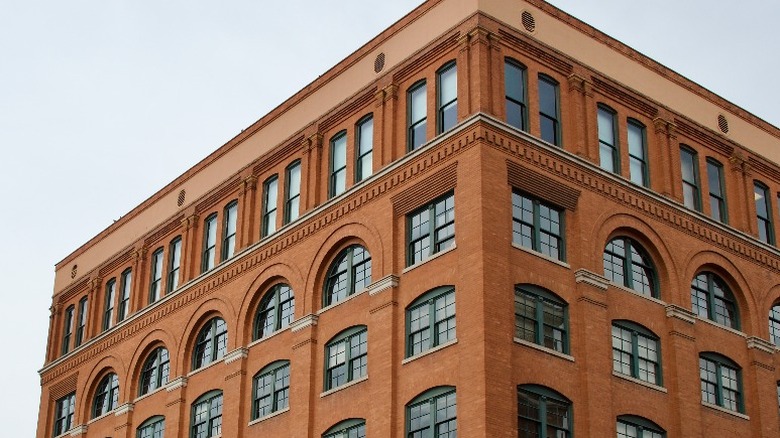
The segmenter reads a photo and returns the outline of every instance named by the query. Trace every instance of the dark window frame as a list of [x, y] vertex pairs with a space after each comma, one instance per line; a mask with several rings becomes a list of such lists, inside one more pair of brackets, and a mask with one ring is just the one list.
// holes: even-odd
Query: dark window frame
[[161, 346], [151, 351], [144, 362], [140, 375], [138, 396], [150, 393], [165, 386], [169, 380], [170, 374], [170, 356], [168, 351], [165, 347]]
[[92, 419], [105, 415], [118, 408], [119, 394], [119, 380], [116, 373], [110, 372], [103, 376], [96, 387], [95, 393], [93, 400]]
[[130, 312], [130, 297], [132, 290], [132, 269], [127, 267], [120, 275], [120, 281], [119, 300], [117, 312], [117, 323], [126, 319]]
[[234, 256], [237, 246], [238, 211], [238, 200], [233, 200], [224, 207], [223, 214], [223, 224], [221, 248], [220, 254], [222, 262]]
[[104, 296], [104, 306], [102, 327], [102, 331], [106, 331], [114, 326], [114, 310], [116, 295], [116, 278], [111, 278], [106, 284]]
[[[760, 181], [754, 179], [753, 183], [754, 187], [754, 199], [756, 219], [758, 239], [767, 244], [775, 245], [775, 235], [772, 214], [772, 205], [770, 197], [770, 191], [768, 186]], [[763, 207], [766, 214], [762, 214], [759, 209], [760, 201], [759, 196], [763, 198]], [[762, 237], [762, 230], [764, 235]]]
[[[457, 317], [455, 286], [441, 286], [426, 292], [418, 297], [408, 305], [405, 311], [406, 354], [407, 358], [423, 354], [441, 345], [453, 342], [457, 339]], [[427, 310], [428, 323], [420, 326], [417, 330], [413, 330], [413, 316], [416, 310], [424, 308]], [[427, 335], [427, 345], [420, 348], [419, 351], [415, 351], [416, 339], [425, 340]], [[443, 301], [443, 318], [436, 320], [439, 315], [437, 305]], [[441, 330], [444, 326], [447, 337], [442, 341]], [[453, 305], [451, 314], [448, 313], [450, 297]], [[449, 336], [450, 331], [454, 332]]]
[[[619, 284], [640, 294], [656, 298], [660, 298], [660, 290], [657, 271], [651, 257], [641, 244], [631, 237], [625, 236], [616, 236], [609, 241], [605, 247], [602, 258], [604, 269], [604, 276], [612, 282]], [[637, 287], [637, 281], [639, 285], [644, 286], [643, 282], [635, 280], [634, 275], [637, 269], [642, 270], [649, 283], [649, 294], [644, 291], [644, 287], [641, 288]], [[615, 270], [616, 263], [611, 260], [616, 258], [622, 262], [622, 282], [617, 282], [613, 276], [607, 273]], [[624, 243], [622, 247], [624, 251], [623, 255], [610, 248], [616, 240], [620, 240]], [[635, 260], [634, 250], [641, 260]], [[613, 269], [607, 270], [607, 262]], [[610, 260], [606, 259], [609, 255]]]
[[[369, 113], [359, 119], [355, 126], [355, 163], [354, 182], [357, 183], [373, 175], [373, 157], [374, 135], [374, 126], [373, 113]], [[364, 129], [368, 130], [367, 126], [370, 126], [371, 138], [370, 146], [367, 151], [363, 151], [363, 142], [367, 135], [364, 131]], [[365, 158], [369, 158], [370, 168], [366, 169], [363, 162]]]
[[[457, 123], [457, 107], [458, 99], [457, 76], [457, 65], [455, 59], [446, 63], [436, 71], [436, 135], [441, 134], [453, 128]], [[455, 97], [445, 102], [442, 96], [443, 90], [442, 79], [446, 74], [450, 74], [452, 71], [455, 76]], [[446, 112], [452, 108], [454, 105], [455, 117], [454, 123], [450, 126], [445, 124], [445, 118]]]
[[[457, 395], [456, 388], [452, 386], [439, 386], [427, 390], [408, 402], [405, 406], [405, 437], [412, 438], [419, 436], [450, 436], [441, 434], [446, 433], [457, 432]], [[419, 407], [421, 408], [421, 415], [415, 418], [423, 418], [427, 416], [430, 420], [425, 424], [420, 424], [417, 429], [412, 430], [412, 412]], [[446, 405], [444, 409], [437, 409], [440, 399], [447, 403], [452, 397], [452, 405]], [[448, 425], [453, 421], [456, 429], [444, 431], [440, 430], [440, 426]], [[452, 416], [449, 415], [450, 406], [454, 412]], [[443, 411], [445, 414], [444, 418], [438, 417]], [[423, 435], [416, 435], [421, 432]], [[424, 433], [428, 430], [428, 434]]]
[[[203, 239], [201, 255], [201, 273], [204, 273], [214, 268], [217, 263], [217, 255], [216, 250], [217, 242], [218, 214], [215, 212], [207, 216], [203, 223], [204, 224]], [[212, 240], [212, 232], [213, 234], [213, 243]]]
[[75, 310], [75, 305], [71, 305], [66, 308], [64, 314], [63, 329], [63, 333], [61, 349], [61, 355], [67, 354], [70, 350], [70, 341], [72, 336]]
[[[192, 368], [193, 371], [207, 366], [223, 358], [227, 352], [228, 334], [227, 324], [223, 318], [217, 316], [209, 319], [201, 328], [198, 333], [193, 349]], [[224, 327], [224, 331], [218, 331], [221, 324]], [[221, 335], [225, 338], [220, 339]]]
[[[290, 362], [286, 360], [280, 360], [267, 365], [257, 372], [252, 379], [252, 395], [251, 420], [255, 420], [260, 419], [272, 414], [283, 410], [289, 408], [289, 395], [291, 379], [290, 376]], [[259, 386], [260, 380], [271, 376], [270, 385], [270, 389], [267, 394], [264, 393], [263, 397], [259, 397]], [[270, 396], [270, 410], [267, 412], [261, 412], [261, 400]], [[280, 376], [282, 381], [282, 385], [287, 385], [278, 387]]]
[[[666, 431], [655, 423], [645, 418], [633, 415], [619, 415], [616, 420], [616, 425], [618, 428], [621, 423], [627, 427], [634, 427], [636, 430], [636, 438], [666, 438]], [[620, 435], [620, 431], [618, 429], [618, 438], [629, 435]]]
[[[504, 83], [507, 123], [514, 127], [523, 131], [527, 132], [529, 123], [528, 118], [528, 92], [527, 67], [518, 61], [512, 58], [506, 57], [504, 60]], [[515, 69], [519, 74], [520, 83], [522, 88], [522, 96], [510, 96], [508, 83], [512, 79], [519, 79], [517, 78], [510, 78], [510, 69]], [[514, 105], [518, 107], [520, 111], [520, 122], [519, 126], [510, 120], [510, 105]]]
[[[619, 175], [621, 174], [621, 165], [619, 137], [618, 120], [618, 116], [617, 111], [603, 103], [597, 103], [597, 128], [599, 148], [599, 165], [601, 169]], [[602, 132], [602, 127], [600, 121], [602, 116], [608, 117], [609, 121], [612, 138], [612, 143], [608, 142], [603, 135], [607, 133]], [[604, 149], [606, 148], [610, 155], [608, 158], [608, 163], [605, 163]], [[613, 168], [604, 167], [608, 164]]]
[[[276, 232], [276, 215], [278, 208], [278, 175], [274, 174], [266, 179], [263, 184], [263, 198], [261, 232], [261, 237], [266, 237]], [[269, 190], [273, 184], [273, 199], [269, 199], [271, 194]]]
[[[644, 187], [650, 187], [650, 177], [649, 166], [648, 147], [646, 131], [646, 125], [636, 119], [628, 117], [626, 126], [627, 128], [627, 146], [629, 161], [629, 180]], [[631, 131], [632, 127], [639, 130], [641, 153], [641, 157], [632, 153]], [[632, 163], [638, 163], [641, 169], [641, 175], [635, 178]]]
[[[352, 418], [350, 419], [344, 420], [332, 426], [322, 434], [322, 438], [366, 438], [366, 421], [362, 418]], [[354, 435], [350, 434], [354, 431]]]
[[[324, 390], [327, 391], [344, 386], [354, 381], [367, 378], [368, 354], [368, 328], [364, 324], [347, 328], [336, 335], [327, 342], [324, 349]], [[344, 347], [344, 362], [339, 362], [332, 366], [330, 359], [332, 357], [331, 349], [337, 348], [342, 343]], [[343, 366], [344, 370], [345, 380], [339, 384], [338, 380], [334, 382], [334, 371]], [[359, 347], [363, 344], [360, 339], [365, 336], [365, 352], [360, 352], [361, 348], [358, 348], [357, 356], [353, 351], [352, 343], [356, 339]], [[355, 370], [356, 365], [359, 372], [356, 376]]]
[[[710, 217], [725, 224], [728, 224], [728, 212], [725, 185], [725, 179], [723, 169], [723, 165], [718, 161], [711, 157], [707, 157], [706, 159], [708, 182], [708, 189], [710, 205]], [[719, 193], [713, 191], [713, 187], [711, 174], [712, 170], [718, 174], [716, 176], [720, 191]], [[713, 208], [713, 203], [716, 204], [716, 208]], [[717, 210], [717, 217], [715, 213]]]
[[180, 281], [181, 256], [182, 242], [182, 236], [178, 236], [171, 240], [169, 247], [168, 271], [166, 289], [166, 293], [170, 293], [178, 289]]
[[88, 319], [88, 297], [84, 296], [79, 300], [78, 307], [78, 312], [76, 330], [74, 344], [74, 349], [82, 344], [85, 339], [86, 326]]
[[[258, 305], [254, 320], [253, 335], [253, 340], [265, 338], [278, 331], [286, 329], [295, 320], [295, 299], [294, 292], [288, 284], [284, 283], [277, 283], [268, 289], [263, 296]], [[264, 333], [265, 325], [260, 323], [266, 320], [263, 317], [263, 313], [272, 313], [274, 321], [274, 327], [270, 332]], [[290, 317], [284, 318], [281, 310], [286, 303], [290, 303]], [[285, 288], [289, 291], [289, 298], [282, 300], [282, 295]], [[267, 308], [267, 304], [272, 302], [272, 306]]]
[[[546, 201], [513, 188], [512, 195], [513, 244], [520, 246], [554, 259], [564, 262], [566, 261], [565, 214], [564, 209]], [[542, 250], [542, 221], [548, 221], [553, 224], [553, 219], [552, 214], [549, 219], [542, 216], [542, 208], [557, 213], [558, 234], [555, 234], [552, 229], [548, 230], [544, 230], [544, 235], [555, 241], [557, 255], [549, 254]], [[532, 205], [532, 222], [527, 222], [521, 217], [516, 216], [515, 210], [519, 208], [522, 213], [523, 199], [527, 199]], [[530, 227], [531, 235], [530, 237], [531, 243], [530, 247], [523, 243], [522, 227]], [[519, 235], [519, 240], [515, 237]], [[520, 231], [517, 230], [518, 226]]]
[[[301, 197], [302, 169], [301, 160], [298, 159], [289, 164], [285, 169], [285, 195], [284, 202], [283, 223], [286, 224], [298, 219], [300, 216], [300, 201]], [[297, 169], [298, 175], [298, 183], [296, 188], [292, 183], [292, 173], [294, 169]], [[296, 206], [294, 216], [292, 206], [294, 205]], [[294, 194], [292, 190], [294, 188], [297, 190]]]
[[164, 275], [163, 276], [164, 262], [164, 248], [159, 246], [153, 253], [150, 260], [150, 281], [148, 303], [151, 304], [162, 298], [163, 294], [163, 287], [162, 283]]
[[[562, 147], [562, 140], [560, 114], [560, 85], [558, 81], [543, 73], [539, 73], [537, 86], [540, 91], [543, 83], [552, 87], [554, 94], [554, 98], [555, 114], [548, 114], [542, 111], [541, 92], [538, 92], [539, 102], [540, 132], [540, 138], [545, 141], [558, 147]], [[548, 121], [552, 123], [553, 131], [553, 139], [545, 139], [543, 125], [544, 121]]]
[[780, 347], [780, 302], [776, 302], [769, 310], [769, 338], [771, 342], [775, 345]]
[[[645, 327], [632, 321], [624, 320], [613, 320], [612, 326], [613, 371], [645, 382], [659, 386], [663, 386], [662, 363], [661, 344], [660, 337]], [[621, 329], [629, 332], [631, 336], [631, 352], [615, 347], [615, 328]], [[641, 357], [640, 348], [640, 337], [655, 343], [655, 352], [657, 357], [656, 361]], [[627, 374], [615, 368], [623, 362], [616, 362], [615, 351], [630, 354], [629, 363], [630, 370]], [[640, 366], [641, 359], [653, 365], [654, 381], [643, 378]], [[623, 339], [621, 336], [617, 339]]]
[[146, 420], [137, 427], [136, 434], [136, 438], [162, 438], [165, 430], [165, 417], [161, 415], [155, 415]]
[[72, 429], [75, 412], [75, 392], [72, 392], [56, 400], [54, 412], [53, 436], [57, 437], [64, 434]]
[[[686, 208], [701, 212], [701, 185], [699, 173], [698, 158], [698, 154], [696, 150], [684, 144], [680, 144], [680, 151], [681, 175], [683, 202]], [[691, 165], [691, 172], [690, 179], [686, 179], [685, 162], [683, 159], [683, 153], [690, 157]], [[686, 200], [686, 186], [690, 190], [693, 197], [690, 201], [691, 205]]]
[[[345, 129], [338, 132], [332, 136], [329, 142], [330, 146], [328, 197], [329, 199], [339, 195], [347, 191], [347, 153], [348, 139], [347, 130]], [[343, 148], [343, 166], [336, 168], [336, 156], [337, 148]], [[339, 191], [339, 181], [343, 185], [343, 189]]]
[[[331, 263], [326, 277], [325, 286], [323, 292], [323, 307], [327, 307], [338, 303], [359, 292], [367, 287], [371, 284], [371, 270], [372, 264], [370, 252], [363, 246], [359, 244], [352, 244], [341, 250]], [[339, 284], [338, 279], [344, 272], [347, 276], [346, 283], [346, 292], [344, 298], [338, 299], [338, 290], [334, 288]], [[363, 270], [368, 273], [364, 277], [363, 282], [365, 286], [361, 289], [357, 289], [356, 271], [363, 266], [368, 265]], [[367, 257], [355, 264], [355, 251], [362, 250]], [[337, 271], [344, 258], [346, 258], [346, 271]]]
[[[421, 79], [409, 87], [406, 92], [407, 102], [407, 151], [411, 152], [421, 147], [427, 142], [427, 83], [425, 79]], [[423, 100], [426, 102], [424, 114], [416, 119], [412, 119], [415, 115], [413, 112], [413, 99], [419, 91], [423, 93], [425, 98]], [[417, 127], [422, 127], [425, 133], [421, 142], [415, 135]]]
[[[454, 192], [450, 191], [406, 215], [407, 230], [406, 234], [407, 250], [407, 267], [423, 262], [436, 254], [455, 246], [455, 201]], [[427, 214], [428, 232], [415, 237], [415, 221], [419, 220], [420, 224], [424, 223], [422, 217]], [[427, 253], [423, 254], [423, 250], [415, 251], [415, 245], [426, 240], [428, 241]], [[440, 216], [444, 216], [444, 222], [439, 225], [438, 220]], [[441, 238], [440, 233], [447, 232], [451, 227], [451, 232]], [[451, 209], [446, 205], [452, 203]], [[416, 258], [419, 252], [420, 258]], [[451, 215], [451, 220], [447, 218]]]
[[[742, 368], [735, 362], [729, 358], [720, 354], [711, 352], [702, 352], [699, 356], [699, 363], [700, 373], [702, 402], [712, 404], [728, 410], [744, 414], [744, 392], [742, 380]], [[734, 372], [737, 389], [725, 388], [724, 385], [724, 368]], [[702, 369], [705, 361], [715, 366], [715, 374], [716, 379], [714, 382], [704, 379], [702, 374], [705, 374]], [[733, 392], [735, 397], [734, 402], [736, 409], [732, 409], [726, 405], [724, 398], [724, 390]], [[715, 393], [715, 403], [708, 402], [705, 398], [708, 393], [705, 389], [706, 384], [714, 385]]]
[[[569, 305], [563, 298], [548, 290], [532, 284], [516, 284], [514, 288], [515, 318], [515, 328], [514, 337], [557, 352], [568, 355], [570, 350], [570, 342]], [[545, 321], [545, 310], [545, 305], [552, 306], [561, 310], [562, 326], [550, 324], [550, 321]], [[518, 304], [523, 304], [517, 299], [521, 297], [533, 301], [534, 307], [534, 314], [532, 318], [518, 313]], [[527, 339], [527, 336], [522, 336], [525, 330], [521, 330], [521, 324], [525, 319], [533, 323], [533, 340]], [[550, 328], [554, 334], [560, 332], [560, 340], [552, 336], [553, 346], [549, 346], [547, 341], [548, 337], [546, 328]], [[555, 345], [560, 342], [560, 349]]]
[[[574, 429], [573, 424], [572, 408], [573, 403], [566, 397], [556, 391], [544, 386], [532, 384], [518, 385], [517, 389], [518, 403], [518, 437], [525, 437], [528, 435], [523, 434], [522, 423], [524, 420], [532, 423], [536, 425], [536, 434], [532, 436], [540, 438], [572, 438]], [[559, 408], [565, 408], [565, 418], [568, 424], [562, 426], [549, 425], [549, 419], [556, 417], [548, 413], [548, 409], [555, 406]], [[522, 410], [523, 396], [536, 399], [538, 406], [538, 416], [532, 417], [528, 415], [524, 415]], [[547, 433], [551, 427], [555, 427], [555, 432], [564, 432], [564, 436], [558, 433], [551, 435]]]
[[[223, 392], [220, 390], [212, 390], [202, 395], [192, 403], [190, 419], [191, 423], [190, 432], [190, 438], [195, 438], [199, 436], [196, 433], [197, 427], [205, 424], [207, 427], [205, 435], [201, 435], [200, 438], [205, 438], [220, 437], [222, 434], [222, 426]], [[204, 405], [208, 408], [204, 411], [208, 414], [202, 421], [196, 423], [197, 417], [197, 409]], [[216, 415], [212, 415], [215, 410], [219, 413]]]
[[[692, 309], [693, 313], [700, 317], [704, 317], [716, 323], [733, 329], [740, 330], [741, 323], [739, 313], [739, 307], [735, 296], [726, 283], [720, 276], [710, 271], [701, 271], [692, 279], [691, 286], [691, 295]], [[733, 313], [733, 320], [727, 321], [719, 321], [717, 312], [718, 306]], [[705, 293], [706, 315], [703, 314], [701, 305], [697, 304], [698, 299], [695, 292]], [[704, 276], [704, 281], [706, 285], [706, 289], [701, 287], [696, 284], [700, 276]], [[723, 297], [717, 296], [717, 288], [723, 292]]]

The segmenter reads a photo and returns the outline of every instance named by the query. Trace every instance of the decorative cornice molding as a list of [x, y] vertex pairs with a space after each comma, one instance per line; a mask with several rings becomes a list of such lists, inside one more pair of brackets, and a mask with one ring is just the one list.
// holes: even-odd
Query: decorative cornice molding
[[678, 337], [692, 342], [695, 342], [695, 337], [685, 333], [676, 330], [672, 330], [668, 333], [672, 336]]
[[176, 390], [185, 388], [187, 386], [188, 378], [184, 376], [179, 377], [169, 381], [165, 387], [167, 392], [172, 392]]
[[695, 314], [689, 310], [674, 304], [668, 304], [665, 308], [667, 317], [679, 319], [690, 324], [694, 324], [697, 318]]
[[750, 363], [753, 366], [764, 369], [768, 371], [774, 372], [776, 368], [772, 365], [770, 364], [766, 364], [755, 360]]
[[739, 150], [735, 150], [729, 158], [730, 167], [733, 171], [742, 172], [744, 175], [749, 176], [751, 172], [751, 166], [749, 162], [749, 158], [745, 158], [744, 154]]
[[248, 349], [244, 347], [240, 347], [228, 353], [224, 356], [224, 360], [225, 364], [229, 364], [240, 360], [248, 358]]
[[575, 273], [575, 282], [589, 285], [599, 290], [604, 291], [608, 289], [609, 285], [609, 281], [602, 276], [589, 271], [584, 269], [578, 269]]
[[593, 95], [593, 88], [592, 83], [585, 78], [575, 73], [568, 76], [569, 90], [572, 91], [577, 91], [584, 95], [591, 96]]
[[181, 223], [184, 228], [184, 231], [186, 231], [197, 226], [198, 221], [199, 217], [198, 214], [192, 214], [192, 215], [185, 217], [181, 219]]
[[677, 127], [675, 123], [671, 121], [659, 117], [653, 119], [653, 123], [655, 131], [658, 134], [665, 135], [673, 139], [677, 137]]
[[371, 296], [378, 294], [383, 291], [393, 288], [398, 287], [400, 278], [392, 274], [391, 274], [374, 282], [367, 287], [366, 290]]
[[758, 337], [751, 336], [746, 339], [748, 349], [755, 349], [769, 354], [773, 354], [777, 351], [775, 345], [768, 341]]
[[78, 425], [72, 428], [69, 432], [69, 436], [74, 437], [75, 437], [87, 434], [88, 428], [88, 426], [84, 424], [80, 425]]
[[116, 408], [114, 412], [114, 415], [118, 417], [119, 416], [125, 415], [133, 411], [134, 405], [133, 403], [129, 402], [124, 404], [123, 404]]
[[290, 328], [292, 332], [297, 332], [311, 326], [316, 326], [318, 321], [318, 316], [314, 314], [308, 314], [294, 321], [290, 324]]

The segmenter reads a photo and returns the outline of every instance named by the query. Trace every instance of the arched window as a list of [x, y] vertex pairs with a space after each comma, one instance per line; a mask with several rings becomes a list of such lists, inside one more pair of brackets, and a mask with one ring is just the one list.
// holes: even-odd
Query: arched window
[[629, 118], [627, 124], [628, 156], [629, 154], [629, 176], [631, 181], [636, 184], [649, 187], [649, 181], [648, 160], [646, 144], [646, 130], [644, 124], [634, 119]]
[[335, 425], [322, 434], [322, 438], [366, 438], [366, 428], [364, 419], [350, 419], [341, 422]]
[[453, 127], [457, 122], [457, 70], [455, 61], [451, 61], [443, 66], [436, 72], [437, 88], [437, 134], [445, 132]]
[[427, 97], [426, 84], [425, 80], [421, 80], [412, 85], [407, 91], [407, 150], [412, 151], [423, 145], [427, 139]]
[[201, 330], [198, 335], [193, 356], [193, 369], [198, 369], [224, 357], [227, 349], [227, 327], [225, 322], [222, 318], [216, 317], [208, 321]]
[[776, 346], [780, 346], [780, 303], [777, 303], [770, 309], [769, 314], [769, 327], [770, 339]]
[[163, 438], [165, 426], [164, 421], [165, 420], [163, 416], [153, 416], [145, 421], [138, 427], [136, 436], [139, 438]]
[[143, 395], [163, 386], [168, 382], [169, 376], [169, 354], [167, 349], [163, 347], [159, 347], [152, 351], [146, 360], [142, 369], [139, 390], [139, 395]]
[[598, 104], [597, 115], [597, 121], [599, 145], [600, 167], [605, 170], [614, 173], [620, 174], [620, 159], [618, 143], [617, 113], [611, 108], [603, 104]]
[[572, 418], [571, 409], [571, 403], [567, 398], [555, 391], [539, 385], [519, 385], [518, 390], [518, 438], [571, 438], [571, 422]]
[[543, 346], [562, 353], [568, 353], [569, 349], [568, 334], [568, 307], [565, 301], [551, 292], [533, 285], [515, 285], [515, 337], [536, 344]]
[[658, 385], [662, 385], [660, 343], [659, 338], [651, 331], [635, 323], [628, 321], [613, 321], [612, 329], [613, 370], [618, 373], [636, 378], [643, 381]]
[[355, 326], [342, 332], [329, 341], [326, 345], [325, 350], [326, 367], [325, 374], [325, 390], [329, 390], [343, 385], [351, 381], [359, 379], [367, 375], [367, 326]]
[[191, 424], [191, 438], [208, 438], [221, 436], [222, 413], [223, 397], [222, 391], [216, 390], [207, 393], [198, 398], [192, 405]]
[[325, 287], [324, 296], [324, 306], [328, 306], [334, 304], [363, 289], [371, 283], [371, 257], [368, 251], [363, 247], [359, 245], [351, 245], [345, 249], [336, 257], [329, 270]]
[[700, 353], [700, 373], [702, 402], [709, 403], [715, 405], [737, 412], [743, 412], [741, 370], [737, 364], [724, 356], [714, 353]]
[[457, 433], [456, 413], [457, 409], [455, 387], [444, 386], [431, 389], [418, 396], [406, 405], [406, 424], [407, 438], [430, 437], [455, 437]]
[[561, 146], [559, 88], [558, 82], [550, 77], [543, 74], [539, 74], [538, 79], [538, 94], [540, 125], [540, 136], [542, 140], [557, 146]]
[[278, 361], [268, 365], [259, 371], [253, 378], [253, 397], [252, 420], [264, 417], [272, 413], [288, 408], [289, 402], [290, 370], [289, 361]]
[[253, 339], [256, 340], [267, 336], [274, 332], [286, 328], [294, 319], [294, 308], [295, 306], [293, 290], [286, 284], [279, 284], [275, 285], [267, 292], [259, 304], [255, 320]]
[[730, 328], [739, 329], [739, 324], [738, 311], [735, 299], [733, 295], [721, 278], [712, 272], [700, 272], [693, 280], [691, 286], [691, 291], [692, 309], [694, 313], [701, 317], [709, 319]]
[[118, 376], [114, 373], [109, 373], [101, 379], [97, 387], [94, 398], [92, 418], [96, 418], [118, 408], [119, 390], [119, 383]]
[[454, 287], [448, 286], [432, 290], [419, 297], [408, 306], [406, 312], [407, 343], [406, 356], [410, 357], [456, 339], [456, 320], [455, 291]]
[[605, 247], [603, 255], [604, 274], [607, 279], [613, 282], [624, 286], [644, 295], [658, 297], [658, 286], [656, 278], [656, 272], [651, 259], [639, 243], [629, 237], [618, 237], [611, 240]]
[[653, 422], [642, 417], [631, 415], [622, 415], [617, 417], [617, 438], [665, 438], [666, 434], [665, 430]]

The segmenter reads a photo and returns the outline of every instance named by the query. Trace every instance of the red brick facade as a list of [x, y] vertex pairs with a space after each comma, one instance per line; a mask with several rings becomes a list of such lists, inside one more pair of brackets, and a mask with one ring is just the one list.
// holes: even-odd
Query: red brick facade
[[[188, 189], [190, 175], [218, 168], [218, 156], [268, 129], [274, 118], [307, 102], [314, 90], [345, 74], [355, 60], [370, 59], [407, 26], [457, 2], [431, 0], [419, 8], [251, 128], [59, 264], [50, 325], [37, 436], [136, 437], [147, 420], [164, 417], [165, 438], [193, 437], [194, 405], [205, 394], [222, 391], [221, 437], [320, 437], [343, 420], [361, 419], [368, 437], [406, 437], [412, 408], [428, 390], [455, 391], [457, 433], [463, 437], [516, 437], [532, 422], [518, 401], [522, 389], [545, 394], [548, 414], [557, 401], [569, 406], [561, 425], [575, 437], [614, 437], [618, 422], [655, 426], [669, 437], [771, 437], [780, 433], [777, 392], [780, 363], [767, 316], [780, 297], [780, 253], [774, 245], [760, 241], [753, 187], [759, 181], [774, 195], [780, 190], [780, 166], [717, 130], [703, 124], [610, 76], [537, 39], [518, 21], [509, 23], [478, 10], [403, 59], [393, 60], [356, 93], [335, 99], [326, 113], [288, 128], [288, 139], [248, 161], [234, 174], [218, 174], [204, 194], [168, 211], [112, 251], [95, 254], [99, 242], [166, 202], [166, 195]], [[425, 260], [409, 265], [413, 214], [451, 192], [454, 200], [454, 243], [429, 250]], [[614, 238], [629, 238], [651, 262], [656, 294], [645, 295], [605, 274], [604, 250]], [[412, 311], [428, 291], [455, 290], [454, 339], [434, 324], [425, 352], [409, 354]], [[559, 258], [512, 235], [522, 221], [513, 207], [513, 192], [561, 214]], [[659, 348], [658, 378], [650, 381], [617, 370], [613, 340], [614, 326], [639, 328]], [[370, 252], [370, 285], [329, 306], [324, 304], [334, 263], [353, 244]], [[345, 330], [357, 327], [367, 330], [367, 372], [349, 369], [350, 381], [328, 389], [328, 350]], [[521, 286], [562, 305], [565, 322], [542, 330], [538, 342], [524, 338], [516, 291]], [[289, 361], [289, 401], [275, 412], [254, 419], [254, 376], [276, 361]], [[255, 340], [256, 318], [265, 294], [277, 284], [288, 284], [295, 295], [292, 323]], [[507, 124], [505, 64], [510, 58], [525, 67], [526, 132]], [[457, 68], [457, 125], [437, 135], [438, 69], [453, 60]], [[711, 317], [697, 315], [691, 296], [692, 280], [706, 272], [733, 295], [733, 308], [711, 309]], [[662, 76], [664, 68], [537, 0], [525, 9], [587, 33], [581, 37], [606, 43]], [[426, 145], [408, 152], [408, 88], [424, 79], [426, 84]], [[541, 140], [539, 74], [557, 82], [559, 147]], [[194, 363], [199, 333], [216, 316], [225, 321], [228, 336], [222, 356], [200, 368]], [[598, 105], [613, 109], [620, 173], [600, 169]], [[356, 124], [370, 114], [373, 118], [373, 175], [356, 183]], [[632, 183], [628, 120], [644, 128], [648, 187]], [[679, 77], [669, 77], [723, 108], [721, 112], [780, 140], [780, 131]], [[166, 348], [170, 359], [167, 383], [141, 396], [143, 368], [157, 347]], [[695, 151], [701, 211], [685, 208], [680, 145]], [[712, 220], [707, 162], [721, 164], [728, 223]], [[329, 198], [332, 170], [332, 138], [346, 130], [345, 192]], [[285, 224], [288, 166], [301, 161], [300, 217]], [[114, 372], [118, 377], [118, 400], [95, 412], [101, 379]], [[207, 239], [203, 221], [216, 214], [215, 267], [202, 272]], [[225, 254], [225, 206], [237, 201], [235, 254]], [[703, 402], [700, 366], [717, 363], [716, 400]], [[152, 254], [162, 248], [161, 291], [171, 291], [151, 304]], [[173, 245], [182, 239], [177, 288], [170, 287]], [[270, 206], [276, 205], [275, 232], [261, 238], [263, 219]], [[737, 372], [737, 402], [729, 406], [728, 370]], [[122, 274], [132, 274], [124, 319]], [[276, 198], [266, 203], [267, 181], [277, 176]], [[103, 260], [83, 273], [78, 267], [87, 256]], [[447, 313], [431, 298], [432, 318]], [[431, 205], [431, 224], [447, 222]], [[73, 416], [56, 412], [73, 401]], [[563, 332], [547, 343], [544, 330]], [[542, 307], [532, 317], [551, 318]], [[87, 298], [83, 328], [80, 301]], [[111, 304], [106, 289], [115, 283]], [[773, 210], [769, 224], [780, 225]], [[537, 216], [535, 233], [545, 226]], [[446, 414], [431, 412], [437, 422]]]

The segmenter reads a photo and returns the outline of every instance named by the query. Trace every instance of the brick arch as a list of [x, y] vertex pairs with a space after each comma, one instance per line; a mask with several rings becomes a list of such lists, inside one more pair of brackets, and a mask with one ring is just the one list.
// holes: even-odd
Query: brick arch
[[127, 369], [119, 357], [112, 355], [108, 355], [103, 357], [92, 367], [87, 375], [86, 379], [79, 384], [77, 388], [86, 388], [80, 395], [78, 390], [76, 403], [77, 411], [74, 416], [74, 425], [85, 424], [91, 420], [92, 404], [97, 386], [102, 378], [109, 373], [116, 373], [119, 379], [120, 391], [118, 404], [121, 405], [135, 397], [127, 397], [127, 392], [123, 390], [123, 381], [127, 379]]
[[238, 345], [247, 345], [252, 342], [252, 335], [254, 324], [254, 319], [259, 303], [271, 287], [280, 283], [286, 283], [292, 288], [295, 299], [295, 320], [303, 316], [302, 303], [305, 295], [304, 276], [295, 265], [281, 262], [263, 268], [257, 275], [249, 287], [239, 307], [236, 336], [241, 336], [237, 339]]
[[[219, 317], [225, 320], [227, 327], [227, 351], [229, 352], [233, 350], [237, 344], [235, 339], [236, 335], [235, 330], [237, 326], [235, 310], [231, 304], [222, 299], [217, 297], [213, 297], [200, 304], [192, 313], [179, 337], [184, 341], [180, 345], [176, 355], [176, 362], [177, 364], [176, 375], [186, 375], [191, 369], [192, 355], [197, 336], [200, 330], [207, 321], [214, 317]], [[174, 372], [173, 367], [170, 372]]]
[[758, 309], [759, 315], [763, 310], [764, 314], [764, 318], [760, 320], [759, 326], [761, 327], [759, 334], [759, 337], [772, 341], [769, 331], [769, 312], [773, 306], [780, 305], [780, 283], [771, 287], [759, 302], [763, 305]]
[[758, 307], [755, 298], [755, 294], [751, 288], [749, 283], [742, 273], [741, 269], [734, 265], [731, 259], [711, 250], [703, 250], [691, 255], [687, 266], [681, 271], [685, 274], [681, 277], [679, 289], [685, 297], [680, 303], [686, 309], [691, 309], [690, 290], [690, 284], [694, 277], [704, 271], [712, 272], [718, 275], [725, 283], [733, 295], [738, 307], [738, 315], [742, 332], [750, 335], [761, 332], [757, 328], [757, 315], [765, 312], [756, 312]]
[[126, 383], [120, 382], [121, 388], [136, 397], [138, 393], [138, 389], [142, 368], [149, 354], [158, 347], [165, 347], [168, 351], [170, 363], [169, 380], [175, 379], [178, 375], [174, 374], [178, 367], [178, 363], [174, 361], [177, 352], [179, 348], [179, 343], [176, 338], [167, 330], [158, 327], [146, 335], [136, 344], [137, 346], [131, 357], [130, 365]]
[[676, 287], [682, 280], [678, 276], [680, 270], [665, 239], [660, 235], [652, 225], [641, 218], [625, 213], [605, 213], [601, 217], [594, 221], [594, 226], [590, 235], [595, 236], [594, 240], [593, 257], [588, 258], [594, 264], [598, 262], [598, 266], [590, 266], [593, 272], [603, 275], [602, 255], [608, 242], [617, 237], [629, 237], [640, 243], [652, 260], [659, 284], [660, 298], [667, 302], [679, 302], [679, 297], [675, 296]]
[[372, 226], [355, 222], [343, 225], [333, 230], [320, 246], [310, 266], [312, 267], [307, 276], [305, 290], [313, 292], [304, 297], [303, 308], [304, 314], [315, 312], [321, 308], [323, 290], [326, 276], [331, 264], [336, 256], [344, 249], [353, 244], [358, 244], [366, 248], [371, 256], [372, 270], [372, 282], [384, 276], [385, 271], [383, 257], [385, 252], [383, 243], [379, 232]]

